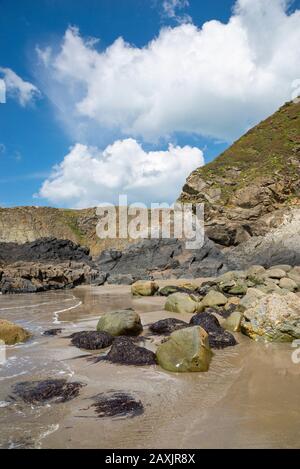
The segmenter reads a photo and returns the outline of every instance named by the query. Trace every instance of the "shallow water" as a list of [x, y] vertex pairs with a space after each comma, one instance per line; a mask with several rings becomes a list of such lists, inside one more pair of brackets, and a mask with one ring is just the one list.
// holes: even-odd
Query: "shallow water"
[[[238, 346], [215, 352], [209, 373], [176, 374], [168, 373], [157, 367], [126, 367], [105, 362], [95, 363], [87, 360], [87, 353], [72, 346], [67, 336], [74, 331], [94, 329], [100, 315], [107, 311], [117, 308], [133, 307], [140, 312], [144, 325], [172, 315], [162, 310], [164, 298], [131, 299], [129, 287], [108, 286], [104, 287], [81, 287], [71, 291], [20, 295], [0, 296], [0, 317], [17, 322], [31, 331], [34, 337], [27, 343], [7, 348], [7, 361], [0, 369], [0, 447], [91, 448], [139, 448], [280, 447], [299, 447], [300, 435], [299, 417], [300, 365], [292, 364], [291, 355], [293, 350], [289, 344], [260, 344], [237, 333]], [[67, 403], [44, 406], [33, 406], [10, 399], [12, 385], [20, 381], [51, 378], [68, 377], [86, 384], [79, 397]], [[95, 395], [109, 391], [127, 391], [143, 402], [145, 410], [144, 414], [133, 418], [98, 418], [91, 404]], [[43, 331], [53, 327], [63, 327], [63, 333], [56, 337], [42, 336]], [[155, 344], [146, 339], [145, 346], [155, 350]], [[180, 317], [188, 321], [190, 316]]]

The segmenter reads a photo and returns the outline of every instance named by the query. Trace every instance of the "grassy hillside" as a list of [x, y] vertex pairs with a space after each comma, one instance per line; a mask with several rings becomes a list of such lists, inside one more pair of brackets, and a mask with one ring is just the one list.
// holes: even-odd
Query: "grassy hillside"
[[284, 105], [273, 115], [249, 131], [228, 149], [212, 162], [194, 171], [188, 179], [181, 195], [181, 200], [185, 201], [201, 199], [201, 190], [197, 192], [197, 178], [209, 184], [211, 189], [218, 189], [221, 193], [220, 201], [225, 205], [231, 202], [232, 197], [237, 191], [257, 182], [269, 179], [274, 183], [280, 182], [284, 184], [284, 189], [288, 200], [294, 197], [298, 198], [298, 189], [300, 154], [300, 105], [292, 102]]

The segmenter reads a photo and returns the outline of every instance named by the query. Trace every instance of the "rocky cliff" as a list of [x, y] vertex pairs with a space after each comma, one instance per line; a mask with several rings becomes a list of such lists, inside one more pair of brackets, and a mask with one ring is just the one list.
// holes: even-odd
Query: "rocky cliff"
[[34, 241], [43, 238], [52, 238], [69, 240], [79, 245], [88, 247], [92, 255], [99, 254], [102, 250], [115, 247], [121, 249], [129, 243], [125, 240], [117, 239], [102, 240], [97, 237], [96, 232], [96, 226], [99, 220], [96, 214], [96, 209], [92, 208], [79, 210], [48, 208], [49, 207], [17, 207], [13, 208], [0, 208], [0, 243], [16, 243], [21, 244]]
[[280, 225], [288, 207], [300, 206], [300, 103], [291, 102], [286, 104], [273, 115], [252, 129], [212, 162], [194, 171], [188, 178], [180, 196], [180, 202], [205, 203], [206, 232], [209, 238], [221, 245], [227, 246], [236, 245], [246, 241], [252, 237], [265, 235], [271, 229]]
[[[96, 281], [99, 285], [106, 280], [111, 283], [130, 283], [139, 278], [157, 278], [214, 276], [233, 268], [238, 269], [255, 264], [261, 264], [266, 267], [283, 263], [294, 265], [300, 264], [300, 104], [292, 102], [286, 104], [273, 115], [252, 129], [215, 160], [207, 165], [194, 171], [188, 178], [180, 196], [180, 202], [193, 204], [205, 202], [206, 239], [203, 247], [195, 251], [185, 250], [185, 243], [179, 240], [146, 240], [132, 245], [130, 240], [100, 240], [96, 234], [97, 217], [95, 208], [83, 210], [69, 210], [46, 208], [24, 207], [9, 209], [0, 209], [0, 244], [0, 263], [8, 265], [16, 261], [28, 262], [33, 261], [39, 264], [38, 270], [29, 265], [32, 288], [45, 289], [47, 282], [55, 288], [73, 285], [86, 281]], [[64, 262], [68, 259], [75, 263], [83, 262], [82, 267], [63, 265], [59, 274], [50, 270], [49, 283], [45, 263]], [[20, 274], [21, 278], [26, 280], [26, 272], [10, 271], [2, 273], [2, 283], [14, 285], [13, 277]], [[72, 269], [76, 269], [79, 276], [72, 283]], [[94, 261], [89, 256], [89, 252], [79, 246], [88, 246]], [[65, 244], [61, 240], [69, 240]]]

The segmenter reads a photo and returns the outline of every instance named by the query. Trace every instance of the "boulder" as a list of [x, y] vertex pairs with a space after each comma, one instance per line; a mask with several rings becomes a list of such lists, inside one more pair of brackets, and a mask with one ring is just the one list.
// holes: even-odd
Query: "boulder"
[[224, 322], [222, 322], [222, 327], [227, 330], [234, 332], [240, 332], [241, 330], [241, 325], [243, 317], [243, 313], [242, 313], [238, 311], [234, 311], [226, 318]]
[[283, 289], [288, 290], [292, 292], [297, 290], [297, 283], [293, 280], [289, 278], [285, 277], [286, 278], [281, 278], [279, 283], [279, 287]]
[[296, 284], [298, 289], [299, 288], [300, 290], [300, 273], [299, 273], [293, 269], [291, 270], [293, 271], [288, 272], [287, 277], [294, 281]]
[[[275, 278], [274, 281], [270, 279], [271, 280], [266, 280], [263, 285], [259, 285], [255, 288], [263, 292], [265, 294], [274, 293], [272, 292], [281, 293], [281, 290], [279, 286], [277, 285], [276, 280]], [[279, 281], [278, 282], [279, 284]]]
[[154, 323], [149, 326], [149, 330], [153, 333], [159, 335], [168, 335], [175, 331], [190, 326], [185, 322], [181, 320], [174, 318], [166, 318], [168, 319], [163, 319], [158, 321]]
[[181, 293], [174, 293], [169, 296], [165, 304], [165, 310], [172, 312], [183, 314], [185, 313], [192, 314], [193, 314], [198, 310], [200, 303], [191, 298], [191, 296], [187, 294]]
[[0, 339], [4, 341], [6, 345], [13, 345], [17, 343], [26, 341], [30, 336], [30, 333], [24, 329], [20, 326], [9, 321], [2, 319], [0, 319]]
[[173, 372], [201, 372], [208, 371], [212, 355], [209, 345], [208, 336], [204, 329], [199, 326], [196, 326], [179, 330], [172, 333], [169, 338], [158, 347], [156, 355], [159, 365], [166, 370]]
[[107, 313], [102, 316], [99, 320], [97, 327], [97, 331], [103, 331], [108, 333], [112, 335], [112, 336], [129, 335], [135, 336], [140, 334], [143, 329], [140, 317], [137, 312], [131, 309], [124, 310], [119, 310]]
[[131, 287], [131, 293], [135, 296], [152, 296], [158, 291], [159, 287], [157, 283], [153, 281], [136, 281]]
[[246, 272], [247, 278], [259, 275], [260, 276], [264, 274], [265, 273], [265, 269], [263, 266], [259, 265], [253, 265], [249, 267]]
[[205, 296], [201, 302], [202, 307], [207, 307], [222, 306], [226, 304], [227, 303], [227, 299], [223, 294], [219, 292], [214, 290], [210, 290], [208, 294]]
[[272, 266], [272, 269], [279, 269], [284, 271], [287, 272], [291, 271], [292, 267], [291, 265], [285, 264], [279, 264], [281, 265], [276, 265]]
[[276, 279], [280, 279], [286, 276], [286, 271], [281, 269], [270, 268], [270, 269], [265, 272], [265, 276], [271, 278]]
[[198, 286], [196, 284], [189, 282], [182, 282], [178, 284], [178, 287], [181, 289], [189, 291], [194, 292], [198, 289]]
[[209, 339], [209, 344], [211, 348], [221, 349], [229, 346], [233, 346], [237, 344], [237, 343], [233, 335], [223, 329], [220, 324], [217, 318], [212, 314], [205, 312], [197, 314], [191, 318], [190, 325], [195, 326], [200, 326], [208, 333]]
[[244, 318], [242, 322], [242, 332], [252, 338], [256, 340], [261, 338], [267, 341], [285, 342], [289, 342], [300, 338], [300, 297], [293, 293], [288, 293], [284, 295], [280, 295], [276, 293], [272, 293], [267, 295], [260, 299], [251, 307], [244, 312]]
[[253, 306], [262, 298], [264, 298], [265, 294], [260, 290], [256, 288], [249, 288], [246, 295], [241, 299], [239, 307], [243, 311]]
[[181, 289], [177, 286], [171, 285], [170, 285], [160, 288], [158, 294], [161, 296], [168, 296], [175, 293], [181, 292]]
[[229, 287], [228, 293], [232, 295], [245, 295], [247, 291], [248, 287], [248, 285], [246, 281], [244, 281], [240, 280], [236, 282], [235, 285], [230, 288]]

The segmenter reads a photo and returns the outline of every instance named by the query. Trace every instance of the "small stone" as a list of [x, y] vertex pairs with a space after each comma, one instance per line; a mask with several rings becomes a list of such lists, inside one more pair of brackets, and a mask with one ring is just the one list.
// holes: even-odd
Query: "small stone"
[[279, 279], [280, 279], [286, 276], [286, 271], [285, 271], [281, 269], [277, 269], [271, 268], [265, 272], [265, 276], [270, 278]]
[[205, 296], [201, 302], [202, 306], [205, 307], [223, 306], [227, 303], [227, 299], [222, 293], [212, 290], [210, 290], [208, 294]]
[[180, 293], [176, 293], [169, 296], [165, 304], [165, 310], [172, 312], [183, 314], [186, 313], [191, 314], [195, 313], [198, 309], [200, 304], [192, 299], [189, 294]]
[[159, 289], [159, 287], [157, 283], [153, 281], [138, 281], [133, 284], [132, 283], [131, 289], [132, 295], [137, 296], [153, 296]]
[[295, 281], [289, 278], [281, 278], [279, 284], [280, 288], [287, 290], [292, 291], [292, 292], [297, 290], [297, 285]]

